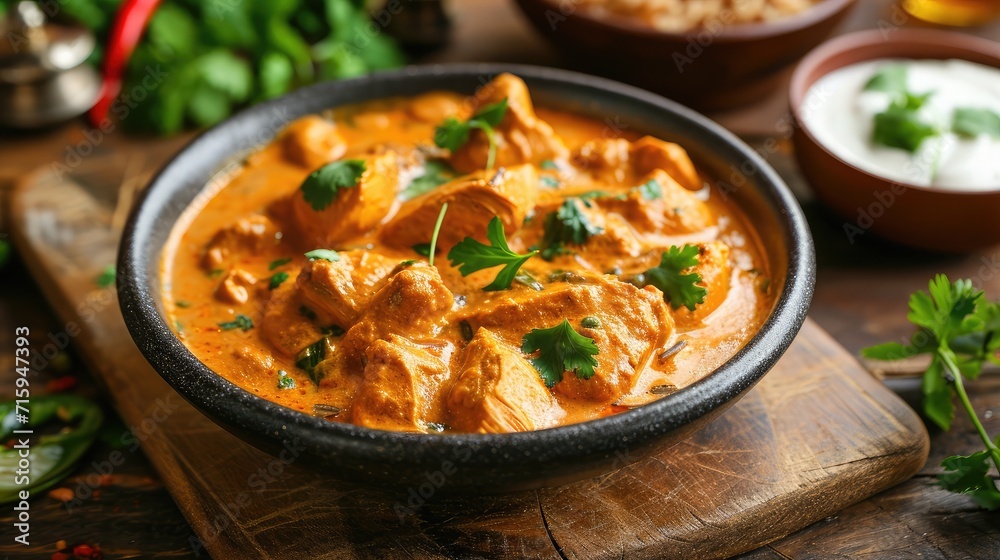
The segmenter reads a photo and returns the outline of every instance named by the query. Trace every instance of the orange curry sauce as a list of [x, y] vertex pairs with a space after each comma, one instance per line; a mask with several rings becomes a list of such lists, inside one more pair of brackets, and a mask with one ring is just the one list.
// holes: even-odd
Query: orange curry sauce
[[[211, 369], [241, 387], [271, 401], [310, 414], [381, 429], [412, 431], [500, 432], [532, 430], [593, 419], [641, 405], [703, 377], [735, 353], [757, 331], [774, 303], [759, 238], [740, 210], [710, 194], [681, 147], [635, 134], [608, 140], [603, 122], [553, 108], [533, 107], [524, 83], [504, 74], [471, 98], [444, 91], [347, 107], [294, 122], [273, 143], [248, 157], [238, 169], [214, 182], [222, 188], [186, 213], [175, 229], [162, 261], [165, 306], [181, 340]], [[536, 254], [521, 267], [522, 278], [503, 291], [484, 291], [500, 270], [500, 266], [462, 276], [446, 255], [466, 235], [486, 243], [486, 223], [499, 216], [511, 250], [522, 254], [543, 243], [546, 219], [569, 199], [599, 233], [547, 260]], [[524, 335], [565, 321], [597, 344], [595, 376], [582, 380], [569, 371], [549, 389], [521, 349]], [[672, 306], [655, 286], [636, 287], [636, 275], [659, 265], [662, 252], [691, 243], [699, 245], [699, 264], [686, 272], [700, 273], [708, 294], [693, 312]], [[489, 145], [483, 132], [473, 131], [467, 144], [453, 153], [434, 146], [434, 128], [451, 115], [465, 121], [479, 107], [505, 99], [509, 108], [497, 129], [496, 167], [485, 170]], [[319, 212], [307, 203], [299, 187], [310, 173], [330, 161], [361, 158], [367, 166], [357, 185], [340, 191], [329, 207]], [[415, 196], [409, 182], [424, 174], [429, 159], [441, 160], [456, 170], [452, 181]], [[295, 364], [297, 354], [322, 339], [325, 355], [314, 371], [319, 384]], [[428, 243], [443, 202], [448, 202], [433, 267], [412, 246]], [[337, 250], [340, 261], [310, 260], [303, 253], [319, 248]], [[241, 314], [250, 319], [252, 328], [220, 328]], [[292, 378], [295, 388], [279, 388], [279, 374]], [[663, 356], [681, 340], [687, 343], [679, 352]], [[272, 276], [288, 277], [272, 288]], [[640, 188], [654, 182], [654, 195]]]

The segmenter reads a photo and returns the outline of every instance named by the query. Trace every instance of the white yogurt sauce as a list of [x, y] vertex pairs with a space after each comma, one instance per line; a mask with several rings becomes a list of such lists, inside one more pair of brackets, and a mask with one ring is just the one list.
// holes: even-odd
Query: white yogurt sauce
[[[818, 141], [839, 158], [865, 171], [893, 181], [921, 186], [968, 191], [1000, 190], [1000, 140], [985, 134], [970, 139], [950, 132], [954, 110], [958, 108], [989, 109], [1000, 114], [1000, 69], [960, 60], [915, 60], [881, 59], [852, 65], [833, 71], [820, 79], [808, 90], [801, 114], [809, 130]], [[890, 93], [864, 90], [865, 85], [880, 69], [889, 64], [904, 64], [908, 69], [908, 90], [915, 94], [934, 92], [919, 111], [923, 120], [946, 132], [924, 140], [916, 153], [875, 144], [872, 140], [874, 116], [886, 110], [894, 99]]]

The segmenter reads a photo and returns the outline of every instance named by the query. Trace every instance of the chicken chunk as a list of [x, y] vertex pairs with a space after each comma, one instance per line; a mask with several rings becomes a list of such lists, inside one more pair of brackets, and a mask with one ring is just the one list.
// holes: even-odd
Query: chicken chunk
[[301, 294], [303, 303], [326, 319], [325, 323], [339, 326], [345, 329], [354, 324], [372, 296], [399, 262], [379, 254], [362, 250], [353, 250], [339, 253], [340, 259], [336, 262], [320, 259], [311, 261], [304, 266], [297, 279], [297, 287]]
[[348, 371], [355, 372], [361, 369], [361, 358], [371, 343], [394, 334], [404, 336], [411, 334], [426, 336], [434, 332], [435, 325], [454, 304], [453, 294], [444, 284], [436, 268], [423, 263], [416, 263], [402, 269], [388, 279], [374, 295], [354, 326], [347, 331], [339, 347], [338, 355], [343, 356]]
[[271, 297], [264, 309], [264, 314], [260, 324], [261, 335], [283, 356], [295, 356], [302, 350], [323, 336], [322, 330], [303, 311], [303, 303], [295, 282], [287, 281], [271, 291]]
[[[659, 291], [651, 288], [641, 289], [608, 276], [588, 273], [574, 275], [575, 282], [558, 282], [546, 285], [544, 291], [524, 290], [510, 291], [470, 311], [464, 318], [474, 330], [485, 326], [508, 345], [520, 347], [524, 335], [534, 329], [550, 328], [567, 319], [581, 335], [593, 338], [601, 352], [596, 357], [598, 364], [592, 379], [581, 379], [567, 373], [563, 380], [555, 385], [555, 390], [570, 397], [609, 404], [629, 391], [657, 351], [663, 347], [673, 331], [673, 321]], [[586, 317], [596, 317], [601, 325], [597, 328], [583, 328], [580, 321]]]
[[677, 144], [668, 142], [650, 136], [646, 136], [632, 143], [629, 155], [633, 170], [638, 175], [646, 175], [657, 169], [664, 171], [677, 183], [686, 189], [693, 191], [700, 190], [703, 186], [703, 182], [684, 148]]
[[407, 108], [408, 114], [416, 119], [429, 124], [438, 125], [447, 118], [458, 115], [461, 108], [459, 100], [455, 93], [445, 92], [430, 92], [414, 97]]
[[447, 365], [425, 349], [402, 337], [391, 335], [383, 340], [377, 340], [369, 346], [366, 352], [367, 361], [361, 382], [355, 395], [351, 413], [353, 423], [371, 428], [401, 431], [423, 431], [426, 422], [431, 421], [438, 392], [448, 375]]
[[382, 228], [381, 240], [388, 245], [401, 248], [429, 242], [442, 205], [447, 202], [449, 207], [438, 237], [438, 246], [444, 253], [468, 235], [485, 242], [487, 225], [493, 216], [499, 217], [507, 234], [511, 234], [519, 228], [527, 214], [533, 207], [537, 194], [539, 180], [536, 168], [528, 164], [520, 166], [489, 171], [481, 170], [450, 182], [427, 193], [404, 203], [394, 218]]
[[707, 204], [696, 197], [694, 193], [682, 187], [662, 170], [656, 169], [639, 180], [638, 186], [622, 196], [596, 198], [596, 202], [603, 210], [619, 214], [640, 233], [656, 232], [668, 234], [680, 234], [700, 231], [715, 224], [715, 217]]
[[364, 157], [365, 167], [357, 185], [339, 190], [331, 204], [318, 212], [299, 190], [292, 194], [292, 214], [306, 242], [318, 246], [333, 246], [371, 230], [384, 218], [393, 204], [399, 182], [398, 157], [390, 151]]
[[542, 429], [556, 425], [564, 413], [531, 364], [517, 351], [504, 344], [489, 330], [480, 328], [466, 348], [464, 362], [447, 400], [450, 417], [450, 426], [463, 432], [504, 433]]
[[274, 364], [273, 357], [260, 349], [250, 346], [242, 346], [232, 350], [231, 372], [238, 381], [245, 385], [255, 384], [265, 377], [271, 375]]
[[314, 170], [326, 164], [342, 157], [347, 150], [347, 146], [334, 123], [317, 115], [310, 115], [297, 120], [290, 124], [282, 133], [280, 141], [284, 156], [294, 163], [310, 170]]
[[[496, 165], [506, 167], [527, 163], [538, 164], [544, 160], [565, 157], [567, 150], [563, 142], [555, 133], [550, 125], [537, 117], [526, 84], [518, 77], [506, 73], [498, 76], [479, 90], [475, 96], [480, 108], [507, 99], [507, 112], [495, 132], [497, 148], [496, 153]], [[451, 164], [455, 169], [467, 173], [486, 168], [490, 144], [485, 133], [479, 130], [474, 130], [465, 144], [451, 155]]]
[[215, 296], [219, 301], [236, 305], [241, 305], [246, 303], [250, 297], [249, 288], [256, 284], [257, 280], [255, 276], [241, 269], [232, 269], [226, 275], [215, 291]]
[[629, 158], [631, 143], [624, 139], [606, 139], [598, 138], [584, 143], [571, 154], [571, 162], [578, 167], [589, 171], [595, 178], [603, 182], [620, 183], [626, 181], [629, 170]]
[[277, 243], [279, 228], [272, 220], [263, 215], [254, 215], [238, 220], [232, 225], [218, 231], [212, 238], [206, 247], [202, 260], [202, 266], [207, 271], [223, 269], [240, 256], [258, 252], [269, 244]]

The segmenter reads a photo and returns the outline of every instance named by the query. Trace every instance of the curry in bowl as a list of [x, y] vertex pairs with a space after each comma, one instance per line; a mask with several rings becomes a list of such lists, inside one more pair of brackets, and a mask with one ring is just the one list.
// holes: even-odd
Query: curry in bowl
[[501, 74], [470, 97], [445, 91], [369, 102], [295, 120], [270, 144], [218, 176], [209, 192], [175, 226], [162, 261], [163, 303], [179, 337], [203, 363], [233, 383], [267, 400], [333, 421], [392, 431], [499, 433], [536, 430], [600, 418], [643, 405], [702, 378], [732, 357], [759, 329], [775, 305], [760, 237], [739, 209], [707, 186], [681, 145], [617, 130], [605, 122], [551, 107], [534, 107], [525, 83], [511, 74]]

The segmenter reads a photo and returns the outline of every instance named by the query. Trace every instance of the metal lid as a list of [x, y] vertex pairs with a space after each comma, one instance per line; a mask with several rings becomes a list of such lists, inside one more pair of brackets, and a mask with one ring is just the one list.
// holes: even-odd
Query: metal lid
[[43, 79], [54, 73], [69, 70], [81, 65], [94, 51], [96, 44], [93, 34], [83, 27], [62, 25], [47, 21], [42, 9], [35, 2], [22, 1], [12, 5], [5, 20], [0, 21], [0, 35], [8, 39], [0, 42], [0, 82], [11, 84], [22, 84]]

